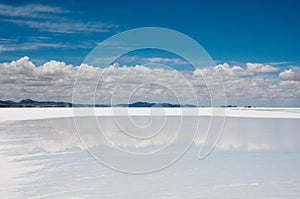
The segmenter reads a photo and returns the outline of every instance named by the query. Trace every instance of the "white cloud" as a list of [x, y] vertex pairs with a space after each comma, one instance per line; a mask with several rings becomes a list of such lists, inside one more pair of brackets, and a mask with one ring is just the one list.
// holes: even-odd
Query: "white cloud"
[[246, 71], [242, 68], [240, 66], [236, 66], [230, 67], [229, 64], [225, 63], [224, 64], [220, 64], [215, 67], [221, 74], [228, 76], [245, 76], [247, 75], [247, 71]]
[[113, 29], [117, 29], [115, 28], [119, 27], [113, 24], [107, 24], [99, 22], [86, 22], [76, 21], [68, 19], [60, 20], [38, 21], [34, 20], [12, 19], [5, 19], [4, 21], [12, 23], [23, 26], [29, 26], [27, 27], [38, 29], [42, 31], [54, 32], [63, 33], [70, 33], [91, 32], [109, 32]]
[[254, 75], [258, 73], [267, 73], [280, 71], [278, 67], [274, 67], [270, 65], [257, 63], [248, 63], [246, 64], [247, 68], [245, 69], [240, 66], [231, 66], [227, 63], [222, 63], [224, 64], [219, 64], [213, 68], [199, 69], [196, 70], [194, 74], [196, 75], [205, 74], [210, 74], [219, 75], [216, 73], [220, 72], [222, 75], [222, 77], [226, 79], [226, 78], [239, 77], [250, 75]]
[[[153, 57], [149, 57], [131, 56], [121, 56], [117, 61], [125, 64], [125, 65], [129, 63], [136, 63], [145, 65], [146, 64], [158, 64], [167, 66], [178, 65], [188, 65], [188, 62], [178, 58], [171, 58]], [[114, 60], [118, 58], [119, 57], [107, 57], [103, 58], [95, 58], [95, 63], [100, 63], [103, 61]], [[113, 48], [126, 48], [121, 46], [123, 45], [121, 44], [118, 46], [113, 46]], [[107, 45], [106, 43], [105, 45]]]
[[285, 70], [279, 74], [279, 78], [284, 81], [300, 81], [300, 67], [298, 67], [294, 66], [287, 70]]
[[182, 60], [183, 59], [173, 58], [167, 58], [155, 57], [151, 57], [149, 58], [145, 58], [145, 61], [147, 61], [151, 63], [158, 63], [162, 64], [160, 63], [171, 64], [181, 65], [185, 65], [188, 63]]
[[[72, 33], [95, 32], [109, 32], [116, 29], [118, 27], [117, 25], [105, 23], [97, 21], [87, 21], [83, 22], [79, 20], [74, 20], [68, 17], [65, 13], [71, 13], [71, 11], [64, 9], [60, 7], [49, 6], [45, 5], [33, 4], [19, 6], [15, 6], [0, 4], [0, 15], [7, 17], [0, 21], [12, 23], [21, 26], [25, 26], [43, 31], [51, 32], [64, 33]], [[76, 14], [75, 12], [71, 14]]]
[[13, 43], [9, 43], [4, 45], [0, 45], [0, 51], [4, 52], [5, 51], [14, 51], [19, 50], [17, 51], [24, 50], [33, 50], [41, 48], [62, 48], [71, 47], [66, 44], [53, 43], [41, 42], [25, 42], [21, 44]]
[[51, 14], [55, 14], [68, 13], [69, 11], [61, 9], [63, 8], [58, 7], [43, 5], [35, 4], [31, 4], [19, 6], [14, 6], [10, 5], [0, 4], [0, 15], [4, 16], [13, 17], [22, 17], [37, 18], [35, 17], [42, 18], [48, 18]]
[[271, 67], [267, 67], [263, 64], [254, 64], [253, 68], [249, 67], [251, 68], [244, 69], [238, 66], [230, 66], [226, 63], [224, 63], [211, 68], [197, 69], [193, 72], [195, 77], [203, 75], [206, 76], [206, 80], [212, 82], [216, 81], [216, 77], [221, 74], [226, 91], [227, 99], [229, 104], [237, 104], [244, 105], [247, 103], [258, 106], [299, 106], [299, 99], [300, 95], [299, 91], [300, 82], [281, 82], [276, 78], [271, 76], [269, 77], [262, 77], [254, 75], [263, 71], [268, 72], [278, 70]]
[[266, 73], [275, 72], [279, 71], [279, 68], [277, 67], [273, 67], [272, 65], [257, 63], [247, 63], [246, 66], [247, 66], [247, 70], [248, 72], [259, 73]]
[[82, 42], [78, 44], [74, 44], [63, 42], [65, 43], [56, 42], [51, 39], [53, 38], [39, 36], [37, 37], [19, 38], [20, 37], [4, 38], [0, 38], [0, 51], [5, 52], [17, 51], [36, 50], [41, 48], [46, 49], [52, 48], [63, 49], [69, 48], [67, 49], [90, 48], [96, 45], [91, 41], [87, 42]]
[[[280, 81], [280, 79], [288, 80], [283, 74], [292, 72], [296, 74], [298, 69], [294, 67], [281, 73], [280, 78], [272, 76], [268, 77], [255, 76], [255, 75], [250, 76], [248, 71], [238, 66], [231, 67], [227, 63], [211, 68], [197, 69], [192, 73], [182, 73], [172, 70], [149, 68], [141, 65], [133, 66], [122, 66], [114, 65], [104, 69], [87, 65], [75, 66], [53, 60], [39, 66], [34, 65], [28, 57], [24, 57], [19, 60], [0, 64], [0, 81], [1, 87], [0, 92], [1, 100], [8, 99], [15, 100], [19, 100], [23, 98], [30, 98], [38, 100], [54, 100], [71, 101], [73, 86], [74, 82], [79, 71], [82, 85], [79, 84], [80, 102], [88, 101], [94, 98], [95, 93], [97, 103], [109, 103], [113, 94], [113, 103], [125, 103], [129, 101], [142, 101], [165, 102], [177, 103], [177, 99], [182, 103], [195, 103], [194, 93], [198, 97], [199, 105], [209, 105], [210, 97], [205, 83], [200, 76], [205, 75], [206, 82], [213, 88], [220, 88], [220, 82], [216, 82], [216, 76], [221, 73], [227, 96], [228, 104], [266, 106], [300, 106], [299, 101], [300, 95], [299, 88], [300, 81]], [[99, 83], [96, 93], [93, 87], [97, 81]]]

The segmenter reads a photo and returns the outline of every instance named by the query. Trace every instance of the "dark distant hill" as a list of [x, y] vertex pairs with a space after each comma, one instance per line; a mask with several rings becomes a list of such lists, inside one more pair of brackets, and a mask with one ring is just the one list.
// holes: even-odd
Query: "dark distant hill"
[[64, 102], [45, 101], [42, 102], [29, 99], [24, 99], [18, 102], [15, 102], [10, 100], [2, 101], [0, 99], [0, 107], [72, 107], [72, 103]]
[[[112, 106], [108, 104], [98, 104], [94, 105], [84, 104], [74, 104], [67, 102], [44, 101], [37, 101], [30, 99], [23, 99], [22, 101], [16, 102], [10, 100], [2, 101], [0, 99], [0, 107], [5, 108], [14, 107], [113, 107]], [[179, 107], [197, 107], [193, 105], [183, 105], [177, 104], [163, 103], [159, 103], [139, 102], [134, 102], [136, 103], [126, 104], [120, 104], [113, 106], [114, 107], [168, 107], [172, 108]]]
[[162, 103], [157, 103], [141, 102], [134, 102], [136, 103], [126, 104], [120, 104], [116, 106], [127, 107], [168, 107], [172, 108], [179, 107], [197, 107], [193, 105], [182, 105], [178, 104]]

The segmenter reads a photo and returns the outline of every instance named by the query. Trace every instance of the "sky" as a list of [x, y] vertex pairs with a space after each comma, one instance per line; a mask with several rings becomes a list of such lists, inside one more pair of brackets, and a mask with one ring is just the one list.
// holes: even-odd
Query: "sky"
[[300, 24], [299, 20], [300, 16], [299, 9], [300, 3], [296, 1], [245, 1], [184, 1], [128, 1], [89, 1], [89, 3], [82, 1], [2, 1], [0, 9], [1, 39], [1, 61], [9, 61], [26, 55], [34, 59], [44, 61], [51, 59], [55, 59], [73, 64], [79, 64], [92, 48], [108, 37], [122, 31], [134, 28], [151, 26], [170, 28], [181, 32], [193, 38], [201, 44], [215, 60], [225, 61], [256, 62], [287, 62], [299, 65], [300, 59], [300, 41], [299, 34]]
[[[197, 41], [209, 54], [217, 65], [227, 66], [226, 70], [232, 75], [227, 75], [224, 79], [233, 77], [241, 87], [231, 92], [233, 79], [228, 80], [228, 103], [243, 105], [247, 104], [247, 93], [254, 95], [248, 103], [259, 106], [267, 106], [270, 102], [268, 96], [277, 97], [273, 106], [299, 106], [299, 91], [300, 39], [299, 35], [300, 23], [299, 2], [290, 0], [280, 1], [218, 1], [214, 0], [210, 1], [128, 1], [77, 1], [9, 1], [1, 0], [0, 5], [0, 63], [2, 75], [2, 83], [13, 84], [14, 77], [7, 78], [13, 68], [7, 69], [7, 64], [14, 65], [13, 61], [21, 60], [21, 64], [15, 66], [18, 71], [30, 71], [21, 75], [26, 79], [41, 79], [41, 74], [33, 72], [30, 77], [25, 76], [53, 60], [56, 64], [62, 62], [66, 65], [72, 65], [73, 69], [80, 65], [93, 48], [109, 37], [126, 30], [143, 27], [162, 27], [172, 29], [183, 33]], [[43, 98], [37, 94], [31, 94], [42, 88], [33, 87], [32, 81], [30, 85], [24, 86], [24, 82], [20, 83], [23, 87], [18, 87], [19, 83], [14, 82], [15, 90], [19, 90], [22, 95], [10, 94], [7, 90], [1, 90], [1, 98], [18, 100], [27, 97], [38, 99], [49, 98], [53, 99], [70, 100], [70, 96], [66, 98], [59, 96], [49, 95]], [[121, 65], [133, 65], [144, 63], [145, 59], [155, 64], [160, 63], [178, 65], [174, 57], [161, 53], [155, 52], [151, 54], [141, 53], [134, 56], [138, 61], [126, 60]], [[254, 88], [249, 90], [241, 97], [236, 93], [249, 85], [249, 81], [254, 84]], [[241, 68], [243, 75], [234, 73], [234, 65]], [[57, 81], [65, 81], [60, 77], [50, 76]], [[41, 81], [34, 84], [45, 85], [45, 80]], [[34, 65], [34, 69], [30, 70], [26, 67]], [[253, 89], [259, 85], [262, 90]], [[61, 69], [56, 70], [69, 71], [65, 68]], [[270, 89], [274, 90], [272, 94], [269, 93]], [[269, 94], [262, 97], [263, 93]], [[160, 60], [154, 58], [165, 58]]]

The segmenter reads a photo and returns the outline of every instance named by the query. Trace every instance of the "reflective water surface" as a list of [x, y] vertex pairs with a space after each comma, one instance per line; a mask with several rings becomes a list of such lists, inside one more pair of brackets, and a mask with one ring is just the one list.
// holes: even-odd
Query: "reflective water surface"
[[[81, 119], [82, 125], [78, 128], [83, 128], [79, 136], [72, 118], [0, 122], [0, 198], [7, 198], [172, 198], [296, 198], [300, 197], [300, 119], [231, 118], [226, 118], [225, 124], [222, 135], [213, 152], [203, 160], [198, 159], [199, 149], [203, 143], [210, 119], [206, 117], [198, 118], [192, 115], [183, 120], [178, 116], [171, 116], [164, 118], [157, 116], [151, 118], [141, 117], [133, 118], [135, 124], [143, 127], [144, 131], [138, 131], [127, 122], [128, 118], [120, 116], [117, 121], [110, 117], [97, 117], [99, 127], [93, 126], [92, 122], [95, 118], [86, 117]], [[199, 127], [196, 132], [197, 136], [192, 145], [182, 157], [168, 167], [156, 172], [140, 175], [121, 173], [102, 164], [90, 154], [96, 154], [106, 161], [123, 164], [127, 160], [112, 151], [120, 150], [133, 155], [148, 154], [160, 151], [156, 156], [161, 156], [161, 160], [167, 159], [177, 152], [177, 148], [181, 150], [191, 141], [191, 131], [199, 118]], [[151, 120], [163, 121], [161, 127], [151, 126]], [[170, 145], [172, 150], [163, 150]], [[130, 162], [126, 166], [134, 166]], [[150, 162], [145, 161], [146, 167]], [[136, 165], [137, 168], [145, 165]], [[184, 120], [184, 124], [179, 123]]]

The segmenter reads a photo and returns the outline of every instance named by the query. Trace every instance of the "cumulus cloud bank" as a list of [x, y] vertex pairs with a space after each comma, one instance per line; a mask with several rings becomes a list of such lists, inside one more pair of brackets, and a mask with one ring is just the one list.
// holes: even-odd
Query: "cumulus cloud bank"
[[295, 67], [295, 66], [287, 70], [285, 70], [282, 72], [281, 72], [279, 76], [281, 80], [286, 81], [300, 81], [300, 69], [299, 67]]
[[[194, 103], [195, 95], [200, 105], [209, 105], [210, 99], [209, 93], [206, 84], [218, 86], [221, 82], [216, 82], [216, 76], [221, 74], [226, 92], [227, 100], [227, 104], [245, 105], [249, 104], [259, 106], [299, 106], [300, 93], [299, 89], [300, 83], [300, 68], [295, 66], [292, 67], [279, 73], [279, 68], [269, 65], [253, 63], [247, 63], [246, 68], [239, 66], [231, 66], [226, 63], [209, 68], [197, 69], [191, 72], [185, 72], [165, 69], [151, 68], [139, 65], [135, 66], [124, 66], [112, 65], [104, 69], [83, 64], [79, 66], [75, 66], [58, 61], [52, 60], [38, 66], [31, 62], [29, 57], [24, 57], [18, 60], [10, 62], [0, 63], [0, 80], [1, 88], [0, 90], [1, 100], [18, 100], [28, 98], [42, 100], [71, 101], [73, 88], [74, 83], [78, 74], [80, 79], [85, 84], [79, 85], [83, 103], [85, 99], [96, 97], [96, 103], [110, 103], [113, 95], [114, 103], [125, 103], [129, 101], [139, 101], [168, 102], [175, 103], [179, 101], [182, 103]], [[96, 90], [90, 85], [95, 85], [98, 81], [98, 86]], [[278, 71], [279, 75], [273, 74]], [[255, 75], [264, 73], [265, 75]], [[272, 73], [273, 75], [267, 75], [268, 73]], [[204, 75], [206, 82], [202, 78]]]
[[246, 64], [247, 68], [247, 71], [255, 73], [266, 73], [279, 71], [279, 68], [278, 67], [274, 67], [270, 65], [268, 65], [257, 63], [248, 63]]

